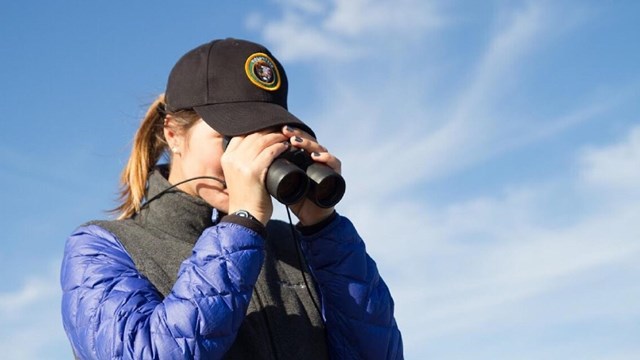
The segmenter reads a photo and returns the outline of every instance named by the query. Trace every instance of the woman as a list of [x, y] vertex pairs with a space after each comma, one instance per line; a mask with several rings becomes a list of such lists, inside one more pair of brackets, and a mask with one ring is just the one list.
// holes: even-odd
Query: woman
[[[287, 111], [287, 78], [281, 65], [264, 46], [232, 38], [201, 45], [184, 55], [173, 68], [165, 91], [150, 107], [135, 137], [132, 153], [122, 175], [122, 201], [117, 210], [119, 217], [116, 221], [93, 221], [78, 228], [67, 241], [61, 272], [63, 322], [77, 359], [133, 358], [137, 359], [234, 358], [253, 359], [402, 358], [402, 342], [393, 314], [393, 300], [352, 224], [332, 208], [321, 208], [306, 198], [290, 207], [300, 221], [295, 230], [287, 223], [270, 220], [274, 206], [264, 184], [266, 171], [275, 158], [293, 146], [312, 154], [312, 159], [340, 172], [340, 161], [317, 142], [311, 129]], [[170, 156], [170, 165], [156, 165], [164, 153]]]

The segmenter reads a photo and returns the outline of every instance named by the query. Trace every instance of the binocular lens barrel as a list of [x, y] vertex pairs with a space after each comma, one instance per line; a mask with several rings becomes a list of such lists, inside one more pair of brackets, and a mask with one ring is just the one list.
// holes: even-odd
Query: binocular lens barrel
[[346, 187], [345, 181], [341, 175], [335, 172], [329, 167], [323, 164], [315, 163], [307, 168], [306, 174], [310, 180], [310, 188], [306, 195], [318, 206], [324, 208], [329, 208], [337, 204], [343, 197]]
[[306, 172], [300, 167], [292, 162], [284, 158], [277, 158], [268, 169], [265, 182], [267, 191], [279, 201], [286, 205], [294, 204], [300, 201], [305, 195], [317, 205], [323, 208], [330, 208], [339, 202], [343, 197], [346, 187], [345, 182], [342, 176], [326, 165], [317, 163], [313, 163], [306, 167]]
[[286, 159], [278, 158], [271, 165], [268, 170], [266, 178], [266, 185], [267, 191], [279, 201], [286, 205], [292, 204], [297, 202], [304, 197], [308, 190], [309, 186], [309, 179], [304, 171]]

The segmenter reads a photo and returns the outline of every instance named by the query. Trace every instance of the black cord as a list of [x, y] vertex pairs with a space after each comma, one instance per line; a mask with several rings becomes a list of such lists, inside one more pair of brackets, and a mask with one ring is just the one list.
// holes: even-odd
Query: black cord
[[[319, 315], [322, 317], [322, 313], [311, 291], [307, 278], [303, 269], [305, 263], [302, 258], [301, 254], [302, 250], [292, 219], [289, 207], [285, 206], [293, 239], [300, 270], [305, 286], [313, 304]], [[225, 180], [210, 176], [198, 176], [181, 181], [165, 189], [146, 201], [141, 205], [141, 209], [146, 207], [151, 202], [155, 200], [168, 191], [184, 183], [200, 179], [211, 179], [219, 182], [223, 185], [223, 189], [227, 187]]]
[[[301, 275], [303, 279], [305, 286], [314, 306], [322, 319], [323, 315], [319, 306], [315, 300], [304, 272], [303, 267], [306, 262], [304, 264], [301, 254], [302, 251], [299, 239], [298, 238], [297, 233], [293, 224], [291, 215], [289, 207], [285, 205], [289, 222], [295, 249], [299, 264]], [[320, 296], [320, 294], [317, 295]]]
[[155, 200], [168, 191], [174, 188], [187, 182], [188, 182], [200, 179], [210, 179], [215, 180], [219, 182], [223, 185], [223, 189], [226, 189], [227, 186], [225, 181], [219, 178], [210, 176], [197, 176], [199, 177], [195, 177], [184, 180], [173, 185], [163, 190], [154, 196], [143, 203], [140, 208], [142, 209], [146, 207], [151, 202]]

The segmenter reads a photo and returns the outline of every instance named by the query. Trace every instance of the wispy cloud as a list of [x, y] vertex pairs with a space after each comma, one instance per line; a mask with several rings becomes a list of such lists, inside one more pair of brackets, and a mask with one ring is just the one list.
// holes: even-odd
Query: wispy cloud
[[[528, 114], [526, 120], [515, 118], [504, 112], [504, 98], [517, 84], [522, 66], [549, 39], [550, 20], [553, 10], [534, 3], [517, 11], [495, 31], [464, 84], [448, 104], [438, 103], [425, 95], [424, 88], [430, 82], [427, 73], [410, 73], [413, 78], [423, 76], [422, 81], [409, 81], [367, 90], [358, 85], [350, 86], [341, 78], [335, 78], [327, 91], [332, 100], [314, 122], [328, 127], [325, 132], [331, 134], [358, 134], [347, 143], [340, 139], [334, 142], [347, 165], [346, 170], [359, 175], [378, 168], [380, 175], [370, 177], [350, 195], [358, 198], [365, 197], [373, 191], [379, 194], [452, 175], [456, 172], [492, 157], [556, 135], [600, 114], [606, 106], [606, 101], [578, 109], [567, 109], [567, 114], [560, 114], [553, 118], [536, 118], [535, 114]], [[380, 73], [393, 73], [396, 65], [385, 63], [385, 59], [380, 59], [378, 65]], [[426, 49], [417, 49], [415, 54], [408, 55], [407, 64], [411, 64]], [[320, 119], [332, 119], [332, 124]], [[386, 186], [393, 182], [394, 187]]]
[[59, 287], [59, 261], [55, 261], [50, 265], [45, 273], [37, 274], [29, 274], [22, 284], [16, 289], [0, 293], [0, 321], [3, 325], [0, 331], [0, 347], [3, 353], [3, 357], [10, 359], [38, 359], [47, 358], [53, 354], [67, 354], [71, 357], [71, 351], [62, 327], [60, 312], [60, 301], [61, 295]]
[[283, 14], [282, 18], [265, 20], [258, 14], [250, 14], [248, 22], [249, 27], [261, 29], [264, 37], [281, 59], [286, 61], [307, 60], [317, 61], [334, 60], [353, 60], [372, 53], [378, 49], [381, 41], [394, 41], [398, 38], [407, 37], [413, 38], [422, 36], [426, 30], [442, 26], [444, 21], [433, 1], [405, 0], [392, 2], [379, 0], [335, 0], [327, 3], [310, 0], [299, 2], [281, 0]]
[[375, 0], [336, 0], [332, 11], [324, 22], [323, 27], [327, 30], [343, 36], [354, 37], [360, 39], [364, 36], [378, 36], [382, 34], [396, 36], [401, 35], [422, 34], [429, 29], [442, 26], [444, 22], [442, 15], [437, 13], [437, 8], [434, 1], [406, 0], [393, 1]]
[[581, 160], [583, 164], [582, 176], [585, 183], [594, 186], [602, 188], [609, 191], [637, 192], [640, 188], [640, 126], [632, 129], [627, 138], [619, 143], [603, 148], [590, 148], [585, 150], [581, 156]]
[[[514, 328], [547, 326], [550, 321], [558, 324], [600, 320], [624, 322], [630, 317], [640, 317], [639, 292], [631, 290], [640, 269], [629, 272], [640, 253], [640, 229], [637, 225], [637, 216], [640, 212], [640, 197], [594, 199], [588, 191], [575, 193], [581, 178], [574, 178], [570, 183], [564, 182], [527, 186], [505, 192], [502, 196], [477, 198], [436, 208], [418, 200], [412, 201], [379, 203], [362, 199], [356, 204], [350, 204], [346, 212], [351, 214], [367, 241], [370, 252], [376, 257], [397, 299], [397, 313], [401, 324], [408, 334], [408, 350], [417, 353], [424, 351], [424, 345], [485, 332], [488, 327], [495, 331]], [[549, 209], [545, 206], [572, 193], [577, 203], [598, 209], [565, 223], [558, 224], [548, 217]], [[606, 295], [592, 285], [603, 274], [625, 270], [626, 275], [617, 275], [618, 285], [606, 288]], [[605, 296], [606, 301], [577, 300], [570, 296], [548, 299], [555, 292], [561, 292], [563, 288], [575, 288], [597, 299]], [[626, 146], [626, 141], [593, 151], [603, 153]], [[555, 321], [543, 313], [555, 313], [554, 307], [568, 308], [565, 313], [554, 315]], [[575, 207], [568, 210], [579, 212]]]
[[8, 318], [19, 316], [23, 312], [33, 306], [36, 302], [40, 301], [43, 297], [50, 298], [58, 294], [56, 283], [52, 283], [50, 278], [27, 278], [20, 289], [18, 289], [12, 292], [0, 293], [0, 313], [3, 317]]
[[[335, 8], [315, 8], [314, 23], [288, 17], [265, 24], [265, 39], [274, 39], [268, 28], [296, 24], [298, 35], [310, 31], [327, 43], [350, 47], [346, 58], [333, 61], [329, 57], [323, 66], [349, 70], [330, 72], [323, 82], [326, 97], [331, 99], [312, 120], [320, 134], [332, 134], [323, 142], [342, 158], [347, 179], [353, 184], [339, 209], [355, 221], [396, 297], [398, 319], [405, 333], [407, 353], [415, 357], [426, 354], [428, 345], [479, 336], [488, 330], [507, 333], [545, 326], [589, 321], [596, 322], [604, 317], [613, 322], [640, 316], [640, 306], [629, 300], [627, 287], [638, 274], [638, 267], [607, 286], [607, 294], [593, 288], [603, 275], [632, 267], [639, 254], [637, 216], [640, 212], [638, 193], [622, 198], [608, 192], [596, 198], [592, 194], [593, 186], [626, 190], [638, 183], [640, 130], [631, 130], [629, 137], [614, 145], [576, 151], [577, 161], [566, 166], [578, 169], [577, 174], [559, 168], [559, 173], [521, 183], [498, 183], [498, 192], [437, 205], [407, 194], [403, 189], [415, 189], [452, 178], [465, 169], [526, 146], [534, 146], [604, 116], [617, 104], [616, 95], [583, 92], [574, 95], [574, 101], [554, 113], [538, 112], [532, 102], [528, 112], [516, 118], [504, 101], [526, 76], [526, 67], [563, 31], [571, 31], [568, 20], [552, 2], [528, 2], [524, 6], [504, 10], [469, 70], [463, 73], [464, 85], [454, 90], [448, 100], [434, 99], [429, 87], [434, 73], [413, 70], [416, 58], [433, 50], [420, 43], [413, 54], [397, 54], [392, 65], [385, 59], [370, 58], [377, 75], [374, 83], [369, 76], [341, 77], [363, 67], [351, 65], [357, 62], [350, 43], [366, 42], [378, 23], [387, 21], [378, 15], [386, 10], [392, 17], [410, 8], [382, 9], [382, 1], [336, 3]], [[424, 34], [428, 26], [409, 19], [404, 25]], [[447, 69], [425, 56], [424, 68]], [[592, 298], [575, 300], [567, 291], [589, 294]], [[448, 21], [427, 20], [438, 11], [428, 11], [424, 21], [438, 25]], [[292, 27], [277, 36], [297, 37]], [[390, 84], [387, 79], [400, 79], [404, 82]], [[388, 43], [380, 51], [394, 49]]]

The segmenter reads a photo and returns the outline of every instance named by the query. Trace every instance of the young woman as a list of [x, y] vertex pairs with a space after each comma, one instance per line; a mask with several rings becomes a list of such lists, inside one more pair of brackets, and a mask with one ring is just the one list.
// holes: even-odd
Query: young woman
[[[224, 39], [202, 45], [185, 54], [172, 69], [166, 91], [150, 107], [135, 136], [132, 153], [122, 176], [122, 197], [117, 220], [89, 222], [75, 231], [67, 240], [61, 272], [63, 324], [77, 359], [220, 359], [398, 359], [403, 357], [401, 336], [393, 315], [393, 299], [351, 222], [331, 208], [323, 208], [306, 198], [290, 206], [300, 222], [295, 226], [271, 219], [273, 207], [271, 197], [265, 188], [265, 175], [273, 160], [292, 147], [305, 150], [313, 160], [340, 172], [340, 161], [317, 142], [311, 128], [287, 111], [287, 79], [281, 64], [261, 45], [237, 39]], [[163, 155], [169, 155], [169, 165], [157, 165]]]

